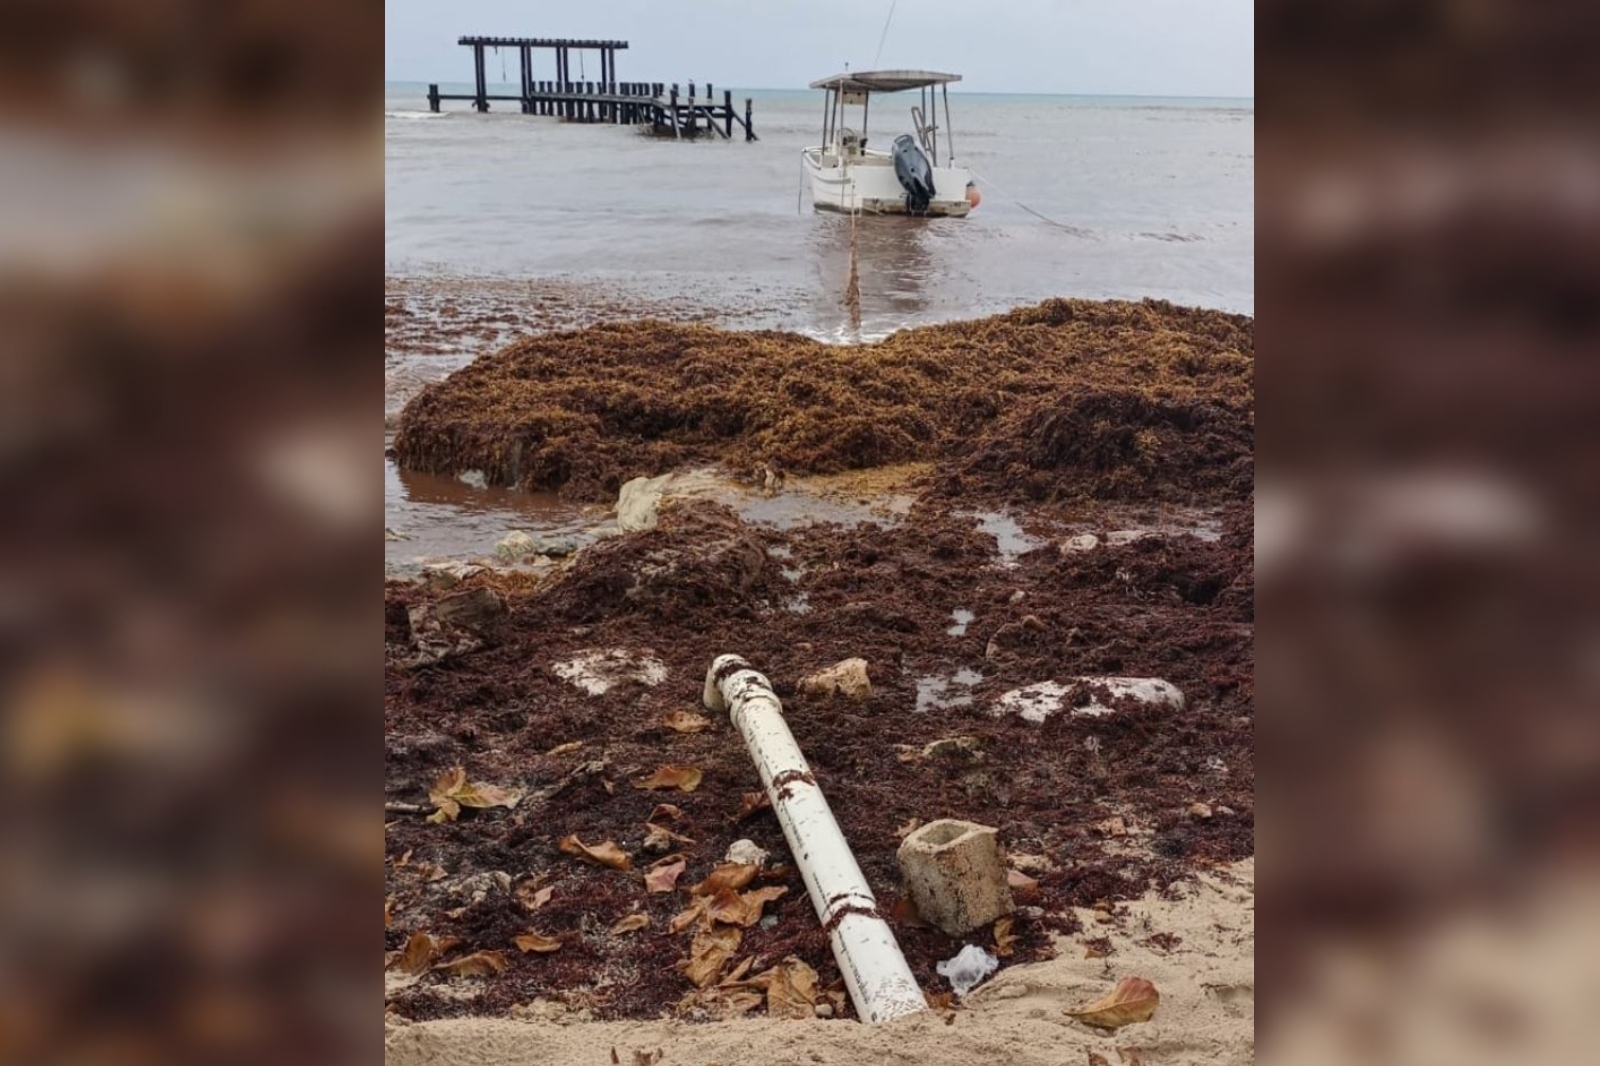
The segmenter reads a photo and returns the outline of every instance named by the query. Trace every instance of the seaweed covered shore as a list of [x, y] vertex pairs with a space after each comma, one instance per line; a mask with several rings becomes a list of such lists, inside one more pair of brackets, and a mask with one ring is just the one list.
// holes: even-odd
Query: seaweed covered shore
[[[963, 943], [921, 924], [904, 899], [894, 852], [911, 825], [949, 816], [998, 827], [1022, 906], [1008, 925], [965, 938], [1005, 949], [1002, 966], [1048, 958], [1066, 934], [1087, 954], [1104, 952], [1121, 903], [1254, 853], [1251, 319], [1154, 304], [1054, 302], [990, 319], [908, 331], [871, 348], [837, 349], [786, 336], [636, 322], [526, 339], [425, 390], [406, 411], [395, 447], [402, 461], [599, 499], [627, 479], [699, 463], [817, 472], [911, 461], [928, 464], [908, 513], [855, 522], [774, 527], [707, 498], [665, 500], [654, 529], [603, 538], [539, 574], [449, 567], [386, 585], [386, 946], [391, 954], [390, 1010], [406, 1019], [513, 1014], [553, 1003], [600, 1018], [713, 1017], [772, 1007], [735, 979], [801, 963], [816, 974], [816, 1012], [850, 1017], [835, 964], [747, 753], [729, 724], [699, 707], [705, 671], [716, 654], [738, 652], [773, 679], [791, 726], [922, 986], [935, 998], [949, 987], [934, 969]], [[740, 839], [771, 854], [746, 890], [763, 896], [709, 982], [693, 924], [674, 922]], [[1084, 676], [1162, 677], [1184, 693], [1183, 710], [1113, 699], [1107, 714], [1005, 714], [1007, 693]], [[848, 657], [866, 660], [871, 692], [823, 695], [799, 681]], [[1083, 927], [1071, 908], [1097, 906], [1107, 925]], [[1170, 951], [1159, 930], [1129, 933]], [[682, 864], [663, 890], [651, 873]]]
[[1053, 300], [990, 318], [905, 330], [871, 346], [828, 345], [794, 334], [647, 321], [610, 324], [525, 338], [427, 387], [403, 411], [393, 446], [403, 467], [429, 472], [482, 471], [491, 484], [562, 492], [578, 500], [611, 500], [623, 481], [692, 464], [718, 463], [742, 473], [765, 465], [790, 474], [826, 473], [925, 460], [950, 465], [950, 491], [1041, 499], [1133, 498], [1198, 499], [1221, 487], [1247, 496], [1253, 476], [1253, 318], [1160, 302]]

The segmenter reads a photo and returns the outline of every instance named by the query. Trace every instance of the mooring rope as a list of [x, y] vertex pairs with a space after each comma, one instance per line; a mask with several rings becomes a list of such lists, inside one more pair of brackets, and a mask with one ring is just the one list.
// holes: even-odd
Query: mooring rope
[[851, 324], [858, 341], [860, 337], [861, 323], [861, 305], [857, 248], [857, 220], [859, 216], [859, 205], [854, 203], [851, 211], [850, 250], [850, 264], [846, 287], [845, 304], [851, 316]]
[[1079, 236], [1089, 236], [1086, 231], [1055, 220], [1032, 208], [1001, 188], [988, 177], [980, 174], [969, 167], [968, 171], [972, 176], [1003, 196], [1028, 213], [1051, 225]]

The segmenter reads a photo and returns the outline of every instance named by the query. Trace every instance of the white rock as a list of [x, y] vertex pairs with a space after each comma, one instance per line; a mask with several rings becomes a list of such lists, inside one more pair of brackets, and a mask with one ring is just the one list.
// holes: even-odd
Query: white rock
[[524, 558], [537, 552], [535, 539], [529, 534], [523, 531], [517, 530], [509, 533], [496, 544], [495, 551], [497, 556], [510, 560]]
[[458, 475], [459, 481], [477, 489], [487, 489], [486, 475], [481, 471], [475, 469], [466, 471]]
[[742, 839], [734, 842], [728, 849], [725, 856], [725, 862], [760, 866], [764, 865], [769, 853], [748, 839]]
[[648, 652], [636, 653], [623, 649], [585, 651], [574, 659], [552, 665], [552, 672], [589, 695], [602, 695], [618, 685], [628, 682], [637, 682], [653, 688], [667, 678], [667, 668], [663, 662]]
[[[1115, 709], [1101, 698], [1117, 701], [1127, 697], [1152, 706], [1164, 706], [1181, 711], [1186, 704], [1182, 693], [1169, 682], [1161, 679], [1105, 676], [1086, 676], [1071, 679], [1067, 682], [1046, 681], [1007, 692], [999, 697], [992, 711], [996, 715], [1014, 713], [1031, 722], [1040, 723], [1070, 703], [1072, 717], [1103, 717], [1115, 713]], [[1086, 686], [1090, 699], [1082, 703], [1076, 698]]]
[[653, 478], [639, 477], [626, 482], [621, 488], [617, 505], [617, 520], [622, 532], [634, 532], [654, 528], [658, 520], [658, 508], [666, 486], [672, 477], [671, 473]]
[[866, 660], [852, 657], [802, 679], [799, 683], [800, 691], [820, 695], [839, 694], [853, 700], [865, 700], [873, 694]]
[[1092, 533], [1084, 533], [1070, 537], [1061, 543], [1060, 550], [1062, 554], [1071, 554], [1091, 551], [1099, 546], [1100, 540], [1098, 536]]

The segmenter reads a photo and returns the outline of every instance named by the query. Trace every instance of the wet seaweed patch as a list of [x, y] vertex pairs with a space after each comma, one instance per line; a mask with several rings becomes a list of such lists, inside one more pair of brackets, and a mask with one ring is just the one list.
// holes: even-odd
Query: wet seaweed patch
[[1156, 302], [1057, 300], [987, 318], [905, 330], [873, 345], [831, 346], [789, 332], [729, 330], [656, 321], [608, 324], [521, 339], [422, 389], [401, 414], [393, 452], [403, 468], [436, 473], [482, 470], [493, 484], [562, 493], [576, 500], [610, 500], [626, 479], [711, 462], [742, 473], [769, 467], [788, 474], [826, 474], [916, 461], [944, 464], [937, 477], [947, 490], [1035, 500], [1073, 496], [1197, 499], [1210, 492], [1236, 496], [1249, 478], [1245, 463], [1253, 437], [1253, 318]]

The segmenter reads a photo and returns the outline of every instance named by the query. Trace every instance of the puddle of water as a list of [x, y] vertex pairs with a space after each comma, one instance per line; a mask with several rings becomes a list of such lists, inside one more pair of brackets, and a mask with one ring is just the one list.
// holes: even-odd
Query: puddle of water
[[807, 614], [811, 612], [812, 608], [809, 602], [809, 595], [803, 591], [793, 597], [787, 605], [785, 609], [791, 613], [800, 614]]
[[978, 520], [978, 530], [996, 537], [1001, 565], [1010, 568], [1016, 566], [1018, 557], [1022, 554], [1042, 546], [1046, 541], [1026, 533], [1011, 516], [996, 512], [981, 512], [973, 516]]
[[954, 623], [946, 629], [947, 635], [956, 636], [964, 636], [968, 626], [975, 618], [973, 612], [958, 608], [951, 612]]
[[529, 493], [498, 487], [477, 489], [451, 476], [423, 474], [402, 470], [385, 457], [385, 526], [405, 538], [385, 542], [386, 563], [405, 564], [424, 558], [467, 558], [493, 555], [495, 544], [511, 530], [520, 529], [534, 534], [567, 536], [582, 546], [597, 539], [591, 529], [606, 520], [605, 513], [566, 502], [552, 493]]
[[733, 508], [746, 523], [765, 525], [785, 531], [820, 523], [836, 523], [850, 528], [870, 522], [889, 524], [894, 519], [869, 505], [793, 492], [783, 493], [769, 497], [735, 491], [719, 492], [715, 498]]
[[793, 558], [793, 551], [787, 545], [773, 545], [766, 549], [768, 556], [776, 559], [789, 560]]
[[916, 713], [924, 713], [930, 710], [952, 709], [972, 705], [974, 698], [969, 689], [983, 679], [982, 673], [966, 668], [960, 668], [951, 677], [927, 676], [917, 679]]

